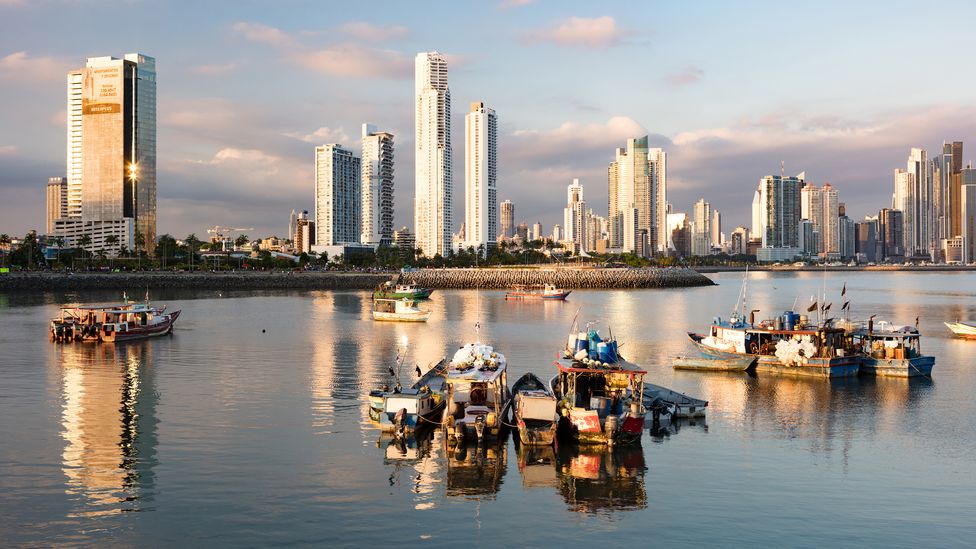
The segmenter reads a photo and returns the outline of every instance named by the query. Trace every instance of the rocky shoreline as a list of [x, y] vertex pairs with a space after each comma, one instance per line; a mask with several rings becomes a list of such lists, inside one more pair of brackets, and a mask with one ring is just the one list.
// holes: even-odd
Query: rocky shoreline
[[[12, 273], [0, 275], [0, 292], [28, 292], [94, 290], [135, 291], [139, 289], [202, 289], [247, 290], [300, 289], [311, 290], [369, 290], [381, 283], [395, 278], [399, 273], [314, 272], [237, 272], [193, 273], [151, 272], [122, 273]], [[709, 278], [690, 269], [679, 268], [609, 269], [513, 269], [426, 269], [404, 273], [403, 278], [423, 286], [441, 289], [506, 288], [518, 284], [541, 284], [549, 282], [565, 288], [580, 289], [651, 288], [702, 286], [714, 284]]]

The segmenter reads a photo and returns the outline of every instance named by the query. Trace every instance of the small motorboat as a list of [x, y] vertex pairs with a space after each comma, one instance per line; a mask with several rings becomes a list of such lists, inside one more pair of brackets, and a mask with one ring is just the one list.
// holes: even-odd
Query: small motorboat
[[959, 321], [954, 322], [944, 322], [945, 326], [957, 337], [965, 339], [976, 340], [976, 323]]
[[457, 351], [448, 365], [445, 382], [445, 398], [447, 405], [441, 422], [446, 430], [448, 444], [459, 444], [467, 440], [497, 440], [503, 433], [503, 412], [507, 409], [510, 396], [507, 380], [507, 362], [505, 356], [495, 350], [492, 346], [480, 343], [468, 343]]
[[[410, 388], [401, 388], [399, 380], [392, 390], [388, 386], [369, 392], [369, 418], [378, 423], [382, 430], [391, 431], [399, 435], [416, 430], [425, 424], [436, 425], [445, 403], [443, 392], [443, 387], [447, 364], [446, 359], [442, 359], [417, 380]], [[399, 370], [402, 361], [398, 358], [397, 369]]]
[[513, 396], [512, 403], [514, 422], [518, 427], [520, 441], [523, 445], [532, 446], [542, 446], [551, 445], [554, 441], [557, 425], [556, 405], [557, 401], [551, 390], [537, 377], [531, 373], [526, 373], [514, 383], [512, 390]]
[[399, 283], [395, 284], [391, 281], [387, 281], [374, 290], [373, 295], [373, 299], [401, 299], [406, 298], [416, 300], [420, 300], [429, 298], [434, 289], [422, 288], [410, 283]]
[[563, 301], [571, 292], [571, 290], [560, 289], [551, 284], [546, 284], [542, 285], [517, 285], [505, 294], [505, 299], [542, 300], [546, 300]]
[[685, 394], [660, 386], [649, 383], [644, 383], [643, 393], [644, 405], [649, 408], [663, 406], [673, 409], [673, 418], [679, 419], [686, 418], [698, 418], [705, 417], [708, 401], [691, 397]]
[[852, 342], [859, 347], [863, 355], [860, 370], [861, 374], [888, 377], [909, 377], [930, 376], [935, 363], [935, 356], [922, 354], [920, 341], [921, 335], [918, 329], [910, 326], [893, 324], [885, 321], [874, 322], [872, 317], [866, 325], [854, 327], [850, 332]]
[[674, 369], [708, 371], [745, 371], [752, 367], [755, 363], [756, 357], [750, 355], [746, 355], [742, 357], [725, 358], [709, 357], [675, 357], [672, 365]]
[[120, 343], [170, 334], [182, 311], [165, 312], [166, 306], [160, 307], [150, 305], [148, 298], [144, 304], [126, 300], [120, 304], [101, 306], [62, 307], [60, 316], [52, 320], [50, 324], [51, 340], [61, 342], [68, 342], [76, 340]]
[[373, 307], [372, 316], [375, 321], [414, 322], [426, 322], [431, 315], [431, 311], [425, 310], [419, 308], [415, 299], [407, 298], [396, 299], [376, 298], [373, 301]]

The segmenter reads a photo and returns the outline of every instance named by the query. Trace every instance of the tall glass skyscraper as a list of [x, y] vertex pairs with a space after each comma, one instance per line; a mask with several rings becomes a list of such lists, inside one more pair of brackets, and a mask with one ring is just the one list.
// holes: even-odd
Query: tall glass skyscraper
[[415, 193], [414, 209], [416, 234], [416, 245], [424, 255], [431, 257], [437, 254], [446, 255], [451, 246], [453, 221], [452, 210], [452, 163], [450, 95], [448, 84], [448, 69], [446, 57], [437, 52], [423, 52], [417, 54], [415, 61]]
[[497, 243], [499, 217], [498, 213], [496, 180], [497, 176], [497, 117], [493, 109], [486, 107], [484, 103], [471, 103], [471, 109], [465, 118], [465, 225], [464, 246], [475, 248], [493, 246]]

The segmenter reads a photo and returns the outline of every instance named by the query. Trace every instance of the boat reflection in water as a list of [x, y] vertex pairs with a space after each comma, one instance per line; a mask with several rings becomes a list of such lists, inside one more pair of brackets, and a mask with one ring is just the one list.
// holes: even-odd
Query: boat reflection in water
[[507, 469], [507, 437], [503, 437], [496, 443], [485, 444], [485, 442], [465, 441], [451, 447], [445, 446], [448, 468], [447, 496], [489, 496], [493, 498], [499, 489]]
[[647, 507], [647, 494], [645, 486], [646, 467], [643, 449], [637, 445], [616, 445], [611, 447], [572, 445], [561, 445], [556, 452], [558, 487], [570, 510], [581, 512], [599, 512], [643, 509]]
[[557, 473], [556, 451], [552, 445], [544, 446], [530, 446], [516, 443], [516, 449], [518, 456], [518, 465], [524, 488], [557, 488], [560, 482]]
[[58, 345], [53, 355], [62, 377], [62, 438], [66, 441], [62, 456], [62, 469], [66, 479], [66, 491], [74, 502], [69, 516], [98, 516], [124, 512], [146, 510], [146, 505], [153, 500], [155, 485], [154, 467], [156, 463], [157, 429], [156, 407], [158, 399], [153, 386], [152, 355], [152, 341], [143, 341], [120, 345]]
[[440, 473], [441, 467], [437, 459], [441, 446], [441, 441], [435, 434], [436, 428], [423, 428], [398, 437], [389, 432], [382, 432], [377, 442], [377, 447], [384, 449], [384, 465], [392, 467], [388, 482], [391, 487], [407, 485], [414, 496], [414, 508], [418, 510], [433, 509], [440, 496], [435, 493], [437, 485], [441, 482]]

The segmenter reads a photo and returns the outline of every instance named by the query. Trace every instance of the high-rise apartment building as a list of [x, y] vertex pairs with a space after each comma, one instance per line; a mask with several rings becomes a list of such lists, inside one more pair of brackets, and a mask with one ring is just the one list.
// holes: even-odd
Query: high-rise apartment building
[[877, 235], [879, 251], [879, 260], [894, 262], [900, 262], [904, 260], [905, 256], [904, 231], [904, 213], [899, 210], [886, 208], [879, 211]]
[[574, 179], [572, 184], [567, 187], [567, 205], [564, 209], [564, 240], [568, 242], [572, 242], [580, 246], [580, 249], [586, 250], [591, 248], [587, 248], [587, 236], [586, 203], [583, 197], [583, 188], [578, 179]]
[[712, 230], [711, 225], [713, 220], [711, 206], [702, 198], [694, 204], [693, 217], [693, 225], [691, 247], [691, 254], [695, 256], [704, 256], [711, 254], [712, 242]]
[[820, 239], [823, 234], [823, 205], [822, 192], [820, 188], [813, 184], [807, 182], [801, 190], [801, 219], [806, 219], [810, 221], [812, 225], [812, 229], [815, 235], [813, 242], [806, 241], [804, 246], [806, 250], [816, 254], [823, 251], [823, 247]]
[[487, 247], [496, 245], [498, 235], [497, 176], [497, 117], [495, 111], [478, 102], [472, 103], [470, 111], [465, 118], [465, 247], [472, 246], [477, 249], [481, 246]]
[[55, 231], [55, 223], [57, 220], [67, 218], [68, 203], [67, 190], [67, 177], [49, 177], [46, 189], [46, 235], [52, 235]]
[[711, 246], [715, 248], [722, 246], [721, 214], [718, 210], [712, 209], [712, 213], [710, 227]]
[[375, 126], [365, 123], [362, 128], [361, 187], [361, 202], [362, 206], [360, 243], [375, 246], [391, 246], [393, 242], [394, 195], [394, 134], [386, 132], [378, 132]]
[[359, 243], [361, 222], [361, 161], [350, 151], [336, 143], [315, 147], [315, 225], [317, 246], [329, 246]]
[[311, 246], [315, 244], [315, 222], [309, 219], [308, 211], [304, 211], [296, 215], [295, 220], [295, 227], [293, 235], [293, 247], [298, 254], [311, 252]]
[[121, 57], [88, 57], [85, 67], [67, 74], [67, 216], [55, 224], [54, 231], [74, 242], [86, 235], [91, 238], [90, 250], [115, 248], [106, 242], [110, 236], [116, 237], [121, 245], [150, 252], [154, 251], [156, 235], [156, 71], [154, 58], [132, 52]]
[[662, 148], [650, 148], [648, 152], [652, 182], [652, 215], [651, 226], [656, 228], [656, 232], [653, 236], [652, 243], [653, 249], [658, 253], [667, 252], [669, 237], [667, 227], [667, 154]]
[[514, 204], [509, 200], [504, 200], [500, 206], [500, 218], [501, 236], [504, 238], [511, 238], [515, 236], [514, 211]]
[[801, 191], [804, 181], [798, 177], [770, 176], [762, 178], [759, 183], [760, 199], [761, 245], [756, 257], [761, 261], [774, 261], [789, 260], [803, 252], [800, 245]]
[[448, 83], [448, 67], [446, 57], [437, 52], [424, 52], [416, 54], [415, 63], [415, 193], [414, 208], [416, 245], [424, 255], [431, 257], [437, 254], [446, 256], [451, 244], [453, 226], [452, 207], [453, 178], [452, 172], [451, 117], [451, 101]]
[[821, 192], [822, 204], [822, 213], [823, 217], [822, 221], [820, 234], [821, 244], [820, 248], [825, 258], [838, 258], [842, 256], [841, 251], [841, 240], [839, 218], [840, 216], [838, 194], [837, 190], [827, 182], [823, 187]]
[[895, 207], [904, 213], [905, 248], [905, 257], [930, 257], [934, 249], [932, 214], [932, 184], [925, 149], [912, 148], [907, 161], [906, 170], [896, 170]]
[[[626, 148], [617, 148], [615, 158], [608, 168], [608, 199], [611, 246], [625, 252], [635, 252], [640, 245], [640, 234], [645, 233], [649, 241], [649, 249], [656, 250], [660, 231], [658, 224], [660, 213], [667, 205], [657, 188], [657, 179], [653, 173], [652, 163], [649, 158], [648, 137], [644, 137], [628, 139]], [[661, 162], [662, 178], [666, 177], [666, 158], [661, 151], [657, 160]], [[660, 205], [656, 202], [661, 199]]]
[[[972, 183], [968, 183], [961, 185], [960, 200], [960, 213], [962, 244], [962, 262], [967, 264], [976, 262], [976, 180]], [[968, 179], [964, 175], [968, 175], [972, 178], [967, 180], [976, 179], [973, 168], [963, 169], [964, 181]]]

